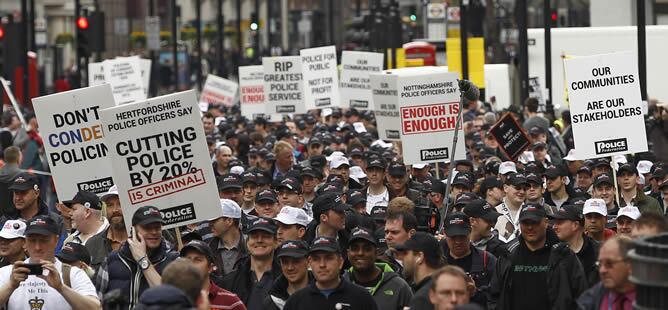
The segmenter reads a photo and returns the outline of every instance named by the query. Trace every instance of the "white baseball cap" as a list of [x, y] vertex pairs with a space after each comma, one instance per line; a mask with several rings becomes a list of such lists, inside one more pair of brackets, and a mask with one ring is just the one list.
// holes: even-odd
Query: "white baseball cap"
[[412, 168], [419, 169], [423, 169], [429, 165], [426, 163], [417, 163], [412, 165]]
[[240, 219], [241, 217], [241, 209], [238, 204], [234, 201], [229, 199], [220, 199], [220, 203], [222, 210], [222, 217], [224, 217], [236, 219]]
[[637, 169], [639, 174], [645, 174], [650, 173], [653, 163], [650, 161], [644, 160], [640, 160], [637, 165]]
[[626, 216], [634, 220], [638, 219], [641, 215], [640, 211], [639, 210], [636, 206], [627, 206], [619, 209], [616, 219], [622, 216]]
[[20, 220], [7, 220], [4, 225], [0, 231], [0, 238], [6, 239], [10, 239], [25, 238], [25, 231], [27, 227], [26, 223]]
[[243, 166], [235, 166], [230, 168], [230, 173], [233, 174], [241, 175], [245, 170]]
[[583, 209], [583, 214], [585, 215], [591, 213], [595, 213], [599, 214], [603, 216], [607, 216], [607, 207], [604, 200], [599, 198], [592, 198], [587, 200], [586, 199]]
[[310, 223], [312, 219], [308, 216], [304, 210], [299, 208], [288, 206], [284, 206], [274, 219], [277, 221], [286, 225], [293, 225], [297, 224], [306, 227]]
[[333, 169], [338, 168], [342, 165], [345, 165], [350, 166], [349, 159], [344, 156], [336, 156], [332, 155], [330, 161], [330, 166], [329, 164], [330, 169]]
[[507, 162], [502, 162], [499, 166], [499, 174], [505, 175], [506, 174], [511, 172], [516, 173], [517, 173], [517, 169], [515, 163], [511, 161], [505, 161]]
[[111, 197], [112, 196], [118, 196], [119, 194], [118, 190], [117, 185], [113, 185], [113, 186], [109, 188], [107, 192], [99, 199], [102, 200], [106, 200], [106, 199]]
[[579, 160], [576, 157], [575, 153], [575, 149], [570, 149], [567, 155], [567, 156], [563, 158], [566, 161], [574, 161]]
[[524, 164], [528, 164], [527, 163], [535, 160], [533, 152], [529, 151], [525, 151], [519, 156], [518, 161]]
[[361, 167], [357, 166], [352, 166], [354, 167], [350, 167], [350, 177], [356, 179], [354, 180], [358, 181], [361, 179], [367, 178], [367, 176], [364, 172]]

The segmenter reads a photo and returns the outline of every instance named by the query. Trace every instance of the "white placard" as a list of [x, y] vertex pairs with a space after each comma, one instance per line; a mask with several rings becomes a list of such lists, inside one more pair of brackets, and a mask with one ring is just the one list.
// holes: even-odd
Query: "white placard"
[[628, 52], [617, 53], [578, 57], [564, 60], [565, 69], [573, 132], [575, 146], [578, 152], [578, 157], [582, 159], [604, 157], [631, 153], [644, 152], [648, 149], [639, 83], [638, 72], [635, 53]]
[[150, 50], [160, 50], [160, 16], [148, 16], [145, 20], [146, 36], [147, 48]]
[[[398, 82], [398, 90], [399, 112], [401, 123], [401, 135], [403, 158], [405, 164], [452, 161], [452, 146], [459, 110], [460, 98], [457, 83], [458, 73], [448, 73], [444, 71], [404, 76], [399, 75]], [[457, 152], [453, 157], [457, 159], [466, 159], [465, 141], [462, 126], [463, 122], [460, 122], [460, 130], [458, 131]]]
[[[129, 57], [118, 57], [115, 59], [128, 59], [133, 58], [138, 59], [139, 63], [141, 79], [143, 84], [143, 90], [146, 97], [148, 97], [148, 93], [150, 85], [151, 71], [151, 67], [152, 61], [149, 59], [144, 59], [137, 56], [133, 56]], [[103, 62], [97, 63], [88, 63], [88, 78], [89, 86], [101, 85], [105, 83], [104, 69]]]
[[198, 111], [196, 96], [194, 90], [191, 90], [158, 97], [136, 103], [103, 110], [100, 114], [104, 124], [105, 140], [109, 148], [109, 154], [112, 160], [114, 179], [117, 184], [127, 228], [131, 225], [131, 218], [137, 208], [149, 205], [159, 208], [163, 215], [164, 229], [203, 221], [221, 216], [218, 193], [203, 129]]
[[265, 111], [264, 78], [263, 66], [259, 65], [253, 66], [243, 66], [239, 67], [240, 106], [242, 116], [252, 120], [259, 116], [264, 115]]
[[307, 110], [314, 109], [320, 109], [330, 107], [340, 107], [336, 46], [328, 46], [323, 47], [304, 49], [300, 50], [300, 55], [302, 59], [304, 86], [304, 102]]
[[89, 86], [93, 86], [100, 85], [105, 83], [104, 72], [104, 68], [102, 62], [98, 62], [100, 63], [89, 63], [88, 66], [88, 84]]
[[341, 63], [342, 67], [340, 87], [341, 103], [341, 108], [355, 108], [359, 110], [374, 110], [372, 93], [370, 83], [370, 73], [377, 73], [383, 70], [383, 65], [384, 55], [380, 53], [349, 51], [343, 51]]
[[141, 67], [138, 57], [126, 57], [109, 60], [105, 60], [103, 63], [105, 81], [111, 85], [113, 94], [117, 105], [125, 104], [147, 99], [144, 89], [144, 84], [141, 75]]
[[263, 57], [262, 61], [264, 74], [265, 112], [268, 114], [273, 114], [306, 113], [303, 94], [304, 85], [303, 80], [301, 58], [300, 56], [284, 56], [282, 57]]
[[148, 93], [150, 86], [151, 73], [151, 69], [152, 61], [148, 59], [139, 58], [140, 70], [140, 72], [143, 84], [143, 90], [146, 98], [148, 98]]
[[60, 201], [72, 199], [79, 190], [84, 190], [102, 195], [113, 185], [111, 161], [109, 155], [110, 150], [104, 139], [104, 132], [100, 118], [100, 110], [115, 107], [110, 85], [105, 84], [68, 91], [32, 99], [36, 117], [40, 125], [40, 133], [43, 138], [46, 156]]
[[238, 87], [237, 83], [209, 73], [200, 96], [200, 103], [203, 103], [217, 105], [221, 105], [228, 107], [233, 106]]
[[380, 139], [385, 140], [399, 141], [401, 137], [400, 134], [401, 127], [398, 106], [398, 81], [396, 75], [388, 74], [388, 70], [381, 73], [372, 73], [370, 77], [373, 96], [373, 101], [379, 104], [374, 104], [374, 113], [376, 121], [378, 134]]

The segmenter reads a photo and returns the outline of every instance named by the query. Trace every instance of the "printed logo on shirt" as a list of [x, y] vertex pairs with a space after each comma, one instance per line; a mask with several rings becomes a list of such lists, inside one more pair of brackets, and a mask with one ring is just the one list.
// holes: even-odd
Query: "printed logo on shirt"
[[41, 299], [36, 296], [34, 299], [32, 299], [28, 300], [29, 308], [31, 310], [41, 310], [43, 307], [45, 302], [44, 299]]
[[547, 272], [548, 270], [548, 266], [546, 265], [515, 265], [514, 268], [514, 272], [538, 273]]

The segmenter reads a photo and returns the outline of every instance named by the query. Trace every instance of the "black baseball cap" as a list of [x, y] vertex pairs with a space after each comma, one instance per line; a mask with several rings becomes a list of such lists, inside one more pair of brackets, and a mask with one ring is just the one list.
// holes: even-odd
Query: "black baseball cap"
[[556, 212], [552, 215], [548, 215], [548, 219], [561, 220], [567, 220], [574, 221], [583, 222], [584, 220], [582, 209], [582, 206], [577, 205], [573, 204], [565, 204]]
[[[474, 167], [474, 166], [471, 160], [463, 159], [465, 160], [456, 160], [454, 163], [455, 168], [458, 165], [462, 165], [470, 167], [472, 170]], [[479, 140], [480, 136], [479, 132], [475, 132], [474, 135], [475, 138], [476, 134], [477, 134]]]
[[496, 209], [483, 199], [475, 199], [470, 202], [463, 210], [463, 211], [467, 216], [475, 218], [481, 218], [489, 222], [495, 222], [500, 215], [501, 217], [501, 213], [497, 212]]
[[269, 233], [273, 235], [275, 235], [277, 230], [277, 227], [273, 220], [269, 218], [262, 217], [258, 217], [252, 221], [246, 231], [246, 234], [250, 234], [251, 232], [258, 231], [264, 231]]
[[282, 243], [278, 248], [277, 257], [285, 257], [302, 258], [308, 256], [309, 249], [308, 245], [305, 241], [299, 240], [289, 240]]
[[387, 206], [377, 205], [371, 209], [371, 214], [370, 214], [373, 219], [377, 221], [385, 221], [387, 212]]
[[264, 189], [266, 190], [259, 191], [256, 193], [255, 202], [259, 203], [263, 201], [267, 201], [275, 203], [278, 202], [277, 196], [275, 191], [270, 189]]
[[659, 183], [658, 189], [661, 190], [666, 189], [664, 188], [668, 187], [668, 180], [665, 181], [660, 184]]
[[291, 177], [285, 177], [280, 183], [277, 188], [277, 190], [279, 190], [283, 188], [285, 188], [298, 194], [301, 194], [302, 190], [302, 186], [300, 182], [295, 178]]
[[617, 173], [618, 175], [623, 173], [625, 172], [629, 172], [637, 176], [638, 175], [638, 171], [636, 167], [636, 166], [627, 163], [622, 165], [621, 165], [617, 171]]
[[363, 240], [367, 241], [371, 243], [375, 246], [377, 246], [378, 242], [377, 238], [374, 235], [371, 231], [365, 228], [360, 227], [356, 227], [351, 230], [349, 241], [349, 244], [351, 244], [356, 240]]
[[607, 158], [597, 158], [599, 159], [595, 159], [593, 163], [592, 168], [595, 167], [604, 166], [608, 168], [610, 168], [610, 160]]
[[471, 228], [469, 218], [466, 214], [458, 212], [454, 212], [449, 214], [446, 218], [444, 223], [445, 233], [448, 237], [462, 236], [466, 236], [471, 232]]
[[361, 147], [355, 147], [350, 150], [349, 154], [351, 157], [354, 156], [362, 156], [364, 151], [363, 150]]
[[311, 167], [303, 167], [301, 170], [301, 176], [309, 176], [315, 178], [320, 179], [322, 175], [319, 171]]
[[506, 180], [506, 184], [511, 185], [524, 185], [528, 184], [528, 181], [526, 177], [522, 174], [518, 173], [514, 173], [509, 175]]
[[100, 200], [96, 194], [86, 191], [78, 191], [72, 200], [63, 201], [63, 204], [71, 209], [74, 204], [80, 204], [87, 208], [98, 210], [102, 210], [102, 206]]
[[151, 206], [144, 206], [137, 209], [133, 215], [131, 222], [133, 226], [138, 225], [145, 225], [158, 222], [163, 223], [162, 215], [157, 207]]
[[576, 172], [576, 174], [583, 173], [585, 173], [589, 175], [590, 176], [592, 175], [592, 171], [591, 168], [585, 165], [581, 166]]
[[337, 253], [341, 253], [340, 247], [338, 243], [334, 238], [324, 237], [318, 237], [313, 240], [309, 250], [309, 255], [320, 251], [324, 252]]
[[26, 172], [22, 172], [18, 174], [14, 178], [12, 182], [8, 189], [12, 191], [24, 191], [30, 189], [39, 190], [39, 180], [37, 176], [30, 174]]
[[547, 216], [546, 211], [543, 206], [538, 204], [528, 203], [523, 206], [520, 211], [519, 218], [520, 222], [527, 220], [535, 222], [539, 222]]
[[255, 172], [251, 171], [245, 171], [245, 172], [241, 174], [242, 184], [251, 183], [257, 185], [258, 183], [257, 179], [257, 175]]
[[367, 168], [372, 168], [372, 167], [384, 169], [386, 168], [386, 164], [384, 160], [383, 159], [378, 157], [373, 157], [375, 158], [369, 158], [367, 161]]
[[485, 196], [487, 191], [494, 188], [498, 188], [503, 189], [503, 184], [497, 177], [493, 176], [489, 176], [484, 179], [481, 184], [480, 187], [479, 191], [482, 196]]
[[423, 252], [426, 257], [438, 258], [438, 260], [443, 260], [443, 251], [437, 239], [431, 234], [424, 232], [419, 231], [412, 235], [405, 243], [394, 246], [397, 251], [405, 251], [410, 250], [412, 251]]
[[350, 208], [350, 205], [344, 203], [340, 195], [336, 193], [327, 192], [315, 198], [312, 208], [313, 212], [315, 218], [319, 217], [319, 215], [329, 210], [344, 211]]
[[63, 246], [60, 251], [56, 256], [57, 258], [65, 263], [69, 263], [70, 264], [79, 261], [84, 263], [87, 265], [91, 265], [91, 257], [86, 247], [81, 244], [72, 242], [69, 242]]
[[209, 263], [214, 262], [214, 257], [213, 252], [210, 247], [206, 242], [199, 240], [193, 240], [184, 245], [180, 252], [181, 257], [185, 257], [188, 251], [193, 250], [206, 256], [209, 261]]
[[614, 186], [614, 181], [610, 176], [608, 173], [603, 173], [597, 176], [596, 176], [593, 182], [594, 187], [596, 187], [600, 185], [601, 184], [606, 183], [612, 186]]
[[458, 194], [455, 200], [454, 206], [465, 205], [466, 205], [473, 200], [479, 197], [473, 193], [467, 192], [463, 192], [459, 194]]
[[531, 172], [532, 173], [527, 173], [525, 176], [527, 180], [527, 183], [531, 182], [534, 183], [541, 185], [543, 184], [543, 180], [541, 176], [540, 176], [535, 173]]
[[57, 224], [54, 219], [47, 215], [39, 215], [34, 217], [27, 223], [27, 227], [24, 235], [27, 236], [31, 234], [46, 235], [59, 235], [60, 230]]
[[406, 175], [406, 167], [404, 163], [396, 161], [394, 161], [390, 163], [388, 170], [388, 174], [391, 176], [402, 176]]
[[554, 166], [556, 165], [552, 165], [548, 167], [544, 173], [545, 176], [550, 179], [551, 179], [568, 175], [567, 174], [567, 170], [566, 172], [560, 165]]
[[344, 182], [343, 176], [336, 174], [330, 173], [327, 177], [325, 181], [325, 183], [338, 183], [343, 184]]
[[311, 138], [310, 137], [308, 144], [307, 144], [308, 146], [317, 145], [323, 145], [323, 142], [319, 137], [315, 136]]
[[473, 182], [467, 173], [458, 173], [457, 174], [452, 182], [452, 185], [459, 185], [464, 186], [468, 189], [471, 189], [473, 185]]
[[538, 149], [542, 148], [543, 149], [547, 148], [547, 145], [543, 142], [539, 141], [532, 143], [531, 149], [532, 151]]
[[529, 129], [529, 134], [533, 136], [539, 135], [542, 134], [546, 134], [546, 132], [544, 128], [538, 126], [534, 126]]
[[367, 201], [366, 196], [366, 194], [360, 190], [349, 190], [347, 194], [347, 203], [352, 206], [354, 206], [360, 203], [365, 202]]
[[666, 171], [664, 168], [660, 167], [656, 167], [652, 173], [652, 178], [657, 179], [664, 179], [666, 175]]
[[225, 174], [227, 175], [218, 176], [217, 181], [218, 185], [218, 189], [219, 191], [223, 191], [229, 189], [242, 189], [242, 184], [243, 184], [240, 176], [236, 174]]
[[445, 195], [446, 188], [446, 184], [444, 184], [441, 180], [433, 179], [432, 181], [432, 185], [430, 191], [431, 192], [440, 193], [438, 194]]
[[333, 193], [338, 195], [342, 195], [344, 190], [344, 185], [338, 182], [328, 182], [330, 183], [325, 183], [321, 186], [320, 186], [316, 192], [318, 196], [322, 195], [326, 193]]

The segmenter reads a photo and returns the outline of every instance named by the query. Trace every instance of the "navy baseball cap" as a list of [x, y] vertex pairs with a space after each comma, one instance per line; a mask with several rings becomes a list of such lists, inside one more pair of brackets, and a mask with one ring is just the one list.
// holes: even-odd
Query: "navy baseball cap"
[[258, 217], [250, 223], [249, 227], [247, 228], [246, 233], [249, 234], [252, 232], [257, 231], [264, 231], [269, 233], [273, 235], [275, 235], [277, 230], [277, 227], [273, 220], [269, 218], [262, 217]]
[[341, 253], [340, 247], [338, 243], [334, 238], [324, 237], [318, 237], [313, 240], [309, 250], [309, 254], [312, 254], [316, 252], [324, 252], [337, 253]]
[[378, 241], [374, 235], [371, 231], [365, 228], [360, 227], [356, 227], [354, 228], [353, 228], [350, 234], [349, 244], [352, 244], [353, 241], [358, 240], [364, 240], [376, 246], [378, 245]]
[[265, 201], [273, 202], [274, 203], [278, 202], [277, 196], [275, 191], [270, 189], [267, 189], [257, 192], [255, 199], [255, 202], [258, 203]]
[[520, 210], [519, 219], [520, 222], [527, 220], [535, 222], [539, 222], [543, 219], [547, 217], [547, 213], [543, 206], [537, 204], [533, 204], [529, 203], [524, 205]]
[[449, 214], [446, 218], [444, 223], [445, 233], [448, 237], [463, 236], [469, 235], [471, 228], [469, 218], [466, 214], [457, 212]]
[[91, 257], [86, 247], [79, 243], [69, 242], [62, 247], [60, 252], [56, 256], [57, 258], [66, 263], [71, 263], [79, 261], [84, 263], [87, 265], [91, 265]]
[[28, 222], [26, 230], [24, 235], [27, 236], [31, 234], [46, 235], [57, 235], [60, 233], [60, 229], [54, 219], [47, 215], [39, 215], [34, 217]]
[[72, 200], [64, 201], [63, 200], [63, 204], [71, 209], [74, 204], [80, 204], [87, 208], [98, 210], [102, 210], [102, 206], [99, 199], [97, 195], [91, 192], [85, 191], [79, 191]]
[[8, 189], [12, 191], [22, 191], [30, 189], [39, 190], [39, 180], [37, 176], [30, 174], [26, 172], [21, 172], [15, 176], [12, 183]]
[[308, 244], [304, 241], [300, 240], [289, 240], [282, 243], [278, 248], [277, 257], [287, 257], [300, 258], [308, 256], [309, 250]]
[[157, 207], [151, 206], [144, 206], [137, 209], [133, 215], [131, 222], [133, 226], [136, 225], [145, 225], [158, 222], [163, 223], [162, 215]]

